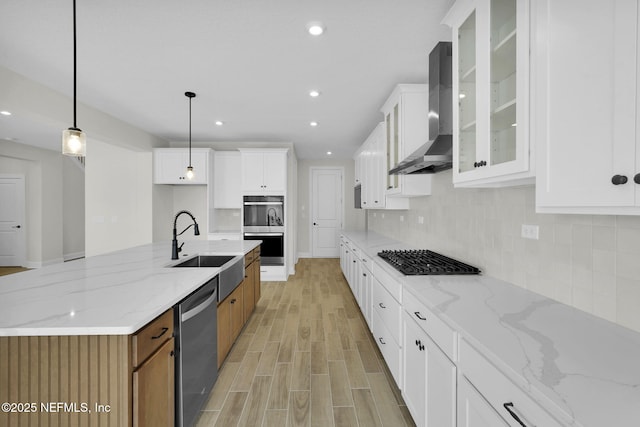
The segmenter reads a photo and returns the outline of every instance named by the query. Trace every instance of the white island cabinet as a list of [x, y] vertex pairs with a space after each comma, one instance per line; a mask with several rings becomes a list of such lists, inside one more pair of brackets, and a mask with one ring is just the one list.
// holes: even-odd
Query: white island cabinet
[[533, 182], [534, 173], [529, 151], [529, 0], [458, 0], [442, 22], [452, 27], [453, 53], [452, 65], [454, 106], [453, 113], [453, 181], [456, 186], [493, 186], [516, 185]]
[[535, 41], [532, 45], [533, 92], [535, 96], [532, 132], [537, 141], [537, 158], [536, 203], [538, 212], [608, 214], [640, 214], [640, 139], [638, 135], [639, 116], [638, 67], [638, 0], [614, 0], [610, 2], [567, 0], [560, 1], [542, 0], [533, 2], [533, 30]]

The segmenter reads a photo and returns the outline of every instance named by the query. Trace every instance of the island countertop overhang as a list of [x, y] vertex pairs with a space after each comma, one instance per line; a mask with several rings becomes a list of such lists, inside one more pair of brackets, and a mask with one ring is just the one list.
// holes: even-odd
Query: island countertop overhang
[[220, 272], [220, 268], [171, 268], [171, 266], [198, 254], [216, 254], [244, 255], [260, 244], [255, 241], [215, 241], [195, 240], [186, 242], [181, 260], [171, 260], [171, 242], [154, 243], [2, 277], [0, 277], [0, 336], [117, 335], [128, 335], [135, 332], [197, 289]]

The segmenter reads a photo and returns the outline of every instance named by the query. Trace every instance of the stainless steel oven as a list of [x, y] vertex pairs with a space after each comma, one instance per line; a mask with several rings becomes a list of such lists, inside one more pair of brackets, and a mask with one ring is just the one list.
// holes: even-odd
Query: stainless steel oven
[[284, 196], [243, 196], [243, 225], [246, 227], [281, 227], [285, 225], [284, 220]]
[[251, 227], [244, 227], [244, 240], [258, 240], [262, 241], [260, 249], [261, 265], [281, 266], [284, 265], [284, 227], [265, 227], [253, 226]]

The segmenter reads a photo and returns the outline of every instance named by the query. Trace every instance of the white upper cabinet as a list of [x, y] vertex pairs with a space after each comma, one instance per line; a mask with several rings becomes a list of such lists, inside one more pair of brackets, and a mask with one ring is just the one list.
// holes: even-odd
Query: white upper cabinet
[[453, 88], [454, 104], [459, 106], [453, 110], [453, 181], [456, 186], [484, 186], [515, 185], [533, 182], [534, 173], [530, 156], [529, 129], [529, 25], [530, 13], [528, 0], [458, 0], [443, 21], [453, 29]]
[[541, 0], [533, 3], [533, 26], [532, 63], [534, 104], [532, 136], [537, 139], [537, 160], [536, 203], [538, 212], [609, 214], [640, 214], [640, 141], [638, 131], [639, 96], [638, 91], [638, 0], [613, 0], [604, 7], [603, 2], [593, 1], [564, 0], [560, 2]]
[[431, 176], [427, 174], [405, 175], [388, 175], [388, 171], [394, 168], [403, 160], [429, 140], [428, 110], [428, 85], [422, 84], [398, 84], [381, 109], [384, 116], [385, 134], [386, 176], [386, 196], [391, 197], [409, 197], [431, 195]]
[[194, 176], [192, 180], [187, 179], [185, 175], [189, 162], [189, 150], [185, 148], [159, 148], [153, 150], [154, 168], [154, 184], [184, 184], [188, 185], [199, 184], [208, 184], [212, 150], [208, 149], [199, 148], [191, 150], [191, 163], [194, 172]]
[[282, 194], [286, 193], [287, 183], [287, 153], [288, 149], [240, 149], [242, 168], [242, 192], [258, 194], [263, 193], [272, 193]]
[[241, 182], [241, 160], [239, 151], [216, 151], [214, 155], [213, 188], [213, 207], [219, 209], [240, 209], [242, 205]]

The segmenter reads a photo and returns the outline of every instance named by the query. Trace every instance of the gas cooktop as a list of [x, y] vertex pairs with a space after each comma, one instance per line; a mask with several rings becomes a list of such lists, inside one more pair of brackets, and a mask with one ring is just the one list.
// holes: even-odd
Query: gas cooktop
[[385, 250], [377, 254], [379, 256], [403, 274], [408, 275], [449, 275], [472, 274], [479, 274], [480, 270], [477, 268], [437, 253], [429, 250]]

